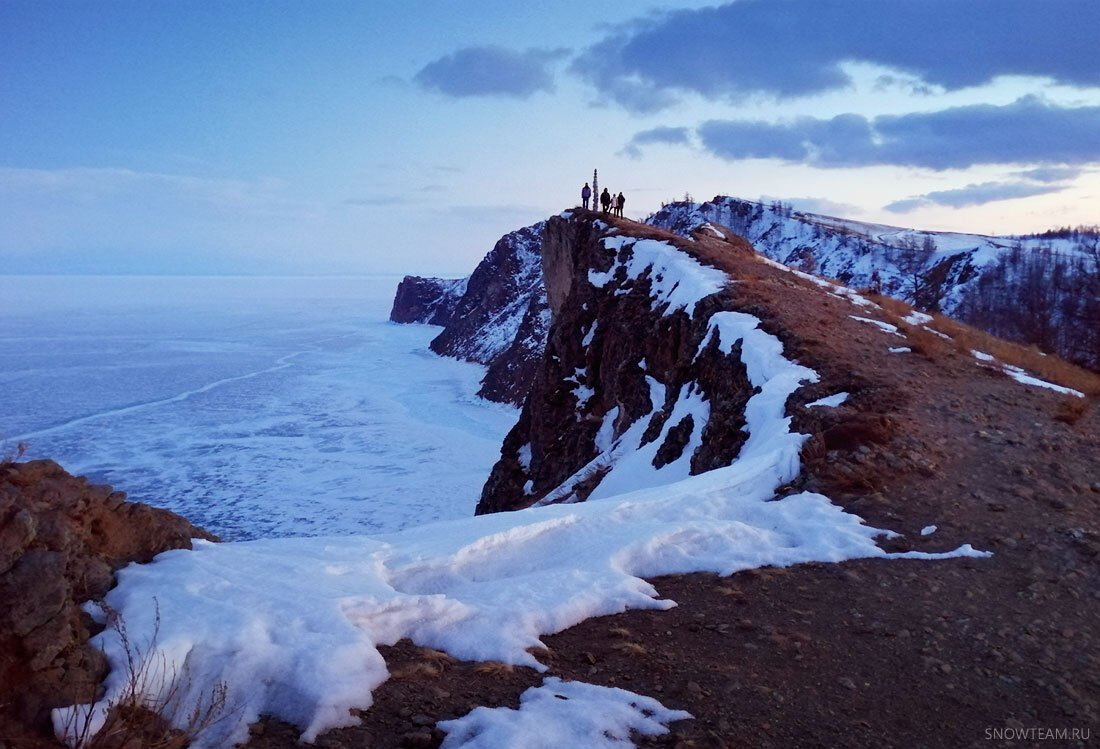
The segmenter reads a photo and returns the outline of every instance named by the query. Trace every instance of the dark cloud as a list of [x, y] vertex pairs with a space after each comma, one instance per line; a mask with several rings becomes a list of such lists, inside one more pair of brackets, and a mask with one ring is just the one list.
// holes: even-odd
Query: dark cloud
[[640, 146], [654, 144], [688, 145], [689, 141], [689, 129], [685, 127], [658, 127], [636, 133], [621, 151], [634, 158], [638, 158], [642, 155]]
[[414, 81], [422, 87], [455, 97], [488, 96], [502, 96], [526, 98], [539, 91], [552, 91], [554, 87], [552, 74], [549, 68], [550, 63], [567, 55], [567, 50], [551, 50], [533, 49], [519, 51], [493, 46], [463, 48], [426, 65], [414, 76]]
[[1052, 183], [1070, 180], [1080, 175], [1084, 170], [1077, 167], [1053, 166], [1041, 167], [1024, 171], [1016, 172], [1015, 175], [1024, 179], [1045, 183]]
[[978, 164], [1018, 163], [1027, 164], [1084, 164], [1100, 160], [1100, 106], [1070, 108], [1053, 105], [1034, 97], [1025, 97], [1007, 106], [973, 105], [926, 113], [881, 116], [871, 119], [850, 113], [827, 120], [803, 118], [787, 123], [712, 120], [697, 128], [703, 147], [724, 159], [772, 158], [824, 167], [856, 167], [878, 165], [918, 166], [939, 170], [968, 167]]
[[851, 83], [840, 64], [849, 60], [878, 64], [950, 90], [982, 84], [1000, 75], [1033, 75], [1075, 85], [1100, 85], [1100, 45], [1096, 45], [1096, 29], [1100, 28], [1100, 3], [1095, 0], [830, 0], [740, 0], [721, 6], [670, 12], [653, 18], [630, 21], [582, 53], [570, 69], [594, 85], [605, 96], [634, 111], [651, 112], [672, 103], [679, 92], [694, 92], [710, 98], [738, 99], [753, 93], [795, 98], [841, 88]]
[[983, 204], [1003, 200], [1029, 197], [1061, 191], [1066, 187], [1057, 185], [1042, 185], [1020, 182], [986, 182], [955, 189], [930, 192], [920, 196], [894, 202], [885, 206], [885, 210], [897, 213], [909, 212], [917, 208], [932, 204], [958, 208]]

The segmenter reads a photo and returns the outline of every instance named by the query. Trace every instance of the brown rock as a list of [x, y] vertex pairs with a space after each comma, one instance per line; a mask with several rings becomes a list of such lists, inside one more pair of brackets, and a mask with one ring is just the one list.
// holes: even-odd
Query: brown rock
[[102, 485], [90, 485], [84, 478], [71, 476], [53, 461], [0, 464], [0, 602], [0, 723], [6, 735], [22, 741], [51, 734], [48, 709], [93, 695], [105, 672], [104, 656], [87, 643], [92, 623], [79, 604], [104, 594], [114, 584], [113, 571], [131, 562], [145, 562], [166, 549], [191, 547], [191, 537], [213, 539], [211, 535], [171, 512], [125, 501], [125, 494]]

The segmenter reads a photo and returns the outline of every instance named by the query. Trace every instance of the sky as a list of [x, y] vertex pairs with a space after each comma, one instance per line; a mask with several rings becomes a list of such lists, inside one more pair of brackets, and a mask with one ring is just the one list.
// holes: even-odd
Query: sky
[[510, 0], [425, 1], [143, 0], [0, 0], [0, 273], [305, 274], [406, 273], [464, 275], [505, 233], [577, 204], [581, 187], [598, 167], [601, 185], [626, 194], [626, 216], [640, 218], [671, 200], [720, 196], [789, 201], [803, 210], [898, 226], [991, 234], [1034, 232], [1061, 225], [1100, 224], [1100, 0], [738, 0], [718, 5], [681, 0], [521, 3]]

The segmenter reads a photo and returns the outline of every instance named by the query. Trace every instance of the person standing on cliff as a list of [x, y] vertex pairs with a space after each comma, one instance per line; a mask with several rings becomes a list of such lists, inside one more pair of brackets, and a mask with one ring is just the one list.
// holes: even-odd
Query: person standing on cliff
[[587, 182], [583, 186], [581, 193], [582, 202], [582, 206], [584, 209], [588, 209], [589, 201], [591, 194], [591, 190]]
[[606, 186], [600, 196], [600, 201], [604, 213], [608, 213], [611, 201], [611, 197], [609, 192]]
[[621, 218], [623, 217], [623, 210], [625, 203], [625, 197], [621, 191], [616, 198], [616, 208], [618, 216]]

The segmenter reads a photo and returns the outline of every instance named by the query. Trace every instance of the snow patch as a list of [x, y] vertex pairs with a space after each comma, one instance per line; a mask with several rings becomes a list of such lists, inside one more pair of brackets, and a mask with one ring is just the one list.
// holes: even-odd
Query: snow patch
[[850, 318], [859, 321], [871, 324], [877, 327], [883, 331], [904, 338], [905, 336], [900, 333], [895, 325], [870, 318], [852, 315], [849, 315]]
[[664, 315], [681, 309], [692, 315], [698, 301], [721, 290], [730, 281], [725, 273], [717, 269], [702, 265], [683, 252], [665, 242], [649, 239], [637, 239], [625, 236], [613, 236], [602, 239], [605, 248], [617, 252], [628, 248], [632, 254], [624, 262], [618, 258], [607, 272], [589, 271], [588, 280], [594, 287], [605, 288], [614, 278], [619, 267], [626, 268], [626, 278], [637, 279], [648, 273], [653, 310], [665, 305]]
[[806, 408], [815, 407], [835, 407], [840, 405], [846, 401], [850, 394], [846, 392], [842, 392], [829, 396], [825, 397], [811, 403], [806, 404]]
[[888, 350], [889, 353], [909, 353], [913, 350], [909, 347], [890, 347]]
[[993, 368], [998, 369], [1021, 384], [1045, 388], [1064, 394], [1085, 398], [1084, 393], [1075, 389], [1055, 384], [1036, 377], [1017, 366], [1001, 363], [991, 355], [977, 350], [971, 350], [972, 355], [981, 362], [985, 363]]
[[519, 709], [478, 707], [461, 718], [437, 723], [437, 727], [448, 734], [440, 749], [499, 749], [503, 747], [530, 749], [560, 749], [564, 747], [588, 747], [592, 749], [617, 749], [634, 744], [630, 741], [632, 733], [649, 736], [662, 735], [669, 732], [665, 724], [694, 717], [686, 711], [668, 709], [655, 699], [617, 688], [561, 680], [556, 677], [547, 677], [541, 687], [531, 687], [521, 695]]
[[929, 525], [923, 528], [922, 528], [920, 532], [921, 536], [927, 536], [933, 534], [937, 529], [937, 525]]

